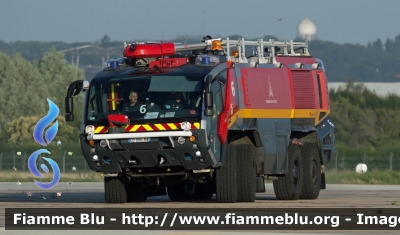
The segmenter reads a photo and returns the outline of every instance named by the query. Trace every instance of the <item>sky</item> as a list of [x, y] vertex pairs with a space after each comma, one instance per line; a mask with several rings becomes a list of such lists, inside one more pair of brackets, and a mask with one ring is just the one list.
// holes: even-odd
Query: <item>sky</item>
[[0, 39], [6, 42], [25, 41], [33, 41], [94, 42], [102, 38], [106, 34], [113, 40], [124, 41], [128, 42], [141, 39], [152, 40], [172, 39], [179, 35], [212, 35], [225, 36], [239, 34], [246, 38], [262, 37], [266, 35], [273, 35], [282, 40], [291, 40], [297, 36], [298, 23], [304, 18], [308, 18], [314, 22], [317, 28], [316, 35], [318, 39], [342, 44], [348, 43], [365, 45], [380, 38], [384, 43], [388, 37], [393, 40], [400, 33], [400, 29], [397, 25], [400, 21], [400, 0], [273, 0], [134, 0], [26, 0], [0, 0]]

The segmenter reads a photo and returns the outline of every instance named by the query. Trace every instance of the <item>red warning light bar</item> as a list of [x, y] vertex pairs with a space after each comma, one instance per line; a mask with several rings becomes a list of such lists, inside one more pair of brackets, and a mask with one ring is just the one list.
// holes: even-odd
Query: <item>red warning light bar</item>
[[124, 50], [124, 57], [131, 58], [155, 58], [165, 56], [170, 56], [175, 54], [175, 47], [174, 43], [168, 42], [164, 42], [162, 43], [157, 43], [135, 44], [131, 44], [126, 46]]

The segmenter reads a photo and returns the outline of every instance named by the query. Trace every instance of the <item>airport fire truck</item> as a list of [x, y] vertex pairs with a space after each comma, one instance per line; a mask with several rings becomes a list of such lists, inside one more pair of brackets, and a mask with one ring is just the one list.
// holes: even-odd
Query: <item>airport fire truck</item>
[[184, 44], [169, 42], [140, 42], [124, 45], [123, 57], [106, 61], [101, 71], [89, 81], [78, 80], [71, 83], [67, 91], [65, 113], [66, 121], [74, 121], [73, 97], [84, 90], [84, 102], [80, 140], [82, 152], [90, 169], [104, 174], [105, 200], [109, 203], [142, 202], [151, 196], [166, 195], [173, 201], [198, 200], [209, 200], [216, 194], [216, 201], [222, 203], [253, 202], [257, 192], [265, 192], [265, 179], [272, 180], [276, 198], [280, 200], [317, 199], [321, 189], [326, 189], [324, 168], [336, 150], [335, 146], [334, 125], [329, 117], [330, 111], [329, 94], [323, 61], [310, 55], [307, 42], [253, 40], [222, 38], [215, 39], [207, 36], [195, 44]]

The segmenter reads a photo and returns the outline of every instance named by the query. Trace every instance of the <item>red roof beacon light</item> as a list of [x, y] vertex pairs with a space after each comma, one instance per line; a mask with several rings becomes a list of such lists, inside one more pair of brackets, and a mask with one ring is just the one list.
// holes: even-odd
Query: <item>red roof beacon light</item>
[[155, 58], [165, 56], [171, 56], [175, 54], [175, 47], [174, 43], [168, 42], [164, 42], [162, 43], [154, 43], [134, 44], [130, 44], [125, 47], [124, 52], [124, 57], [131, 58]]

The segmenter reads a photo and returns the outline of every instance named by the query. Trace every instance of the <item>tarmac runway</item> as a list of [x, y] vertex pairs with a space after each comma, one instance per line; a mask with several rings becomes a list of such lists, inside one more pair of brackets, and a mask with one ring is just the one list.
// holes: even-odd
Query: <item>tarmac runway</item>
[[[19, 185], [16, 183], [0, 183], [0, 228], [0, 234], [20, 234], [27, 231], [16, 231], [4, 230], [4, 208], [190, 208], [292, 208], [398, 208], [400, 213], [400, 185], [327, 185], [327, 190], [321, 190], [320, 197], [316, 200], [306, 200], [284, 201], [276, 200], [273, 190], [272, 184], [267, 184], [265, 193], [257, 194], [255, 203], [231, 203], [233, 204], [216, 203], [215, 196], [211, 201], [199, 202], [171, 202], [167, 196], [151, 197], [147, 199], [147, 202], [137, 203], [115, 204], [106, 204], [104, 198], [104, 189], [103, 183], [73, 183], [70, 185], [65, 182], [61, 182], [55, 187], [49, 190], [42, 190], [33, 183], [22, 183]], [[126, 231], [132, 234], [217, 234], [221, 235], [230, 234], [266, 234], [266, 231]], [[376, 234], [376, 231], [294, 231], [269, 231], [269, 234], [346, 234]], [[71, 232], [75, 234], [96, 235], [107, 234], [111, 231], [77, 231], [29, 231], [30, 235], [55, 233], [64, 234]], [[381, 231], [378, 233], [389, 234], [399, 234], [395, 231]], [[61, 192], [61, 196], [57, 196], [57, 192]], [[121, 233], [125, 231], [121, 229]]]

